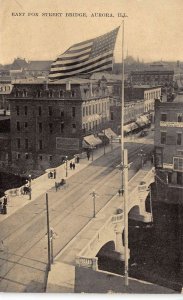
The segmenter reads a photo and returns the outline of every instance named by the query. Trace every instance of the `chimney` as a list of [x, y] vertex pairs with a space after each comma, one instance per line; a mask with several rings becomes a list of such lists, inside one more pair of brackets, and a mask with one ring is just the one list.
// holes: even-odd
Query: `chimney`
[[69, 81], [67, 82], [66, 83], [66, 91], [70, 91], [71, 89], [71, 82]]

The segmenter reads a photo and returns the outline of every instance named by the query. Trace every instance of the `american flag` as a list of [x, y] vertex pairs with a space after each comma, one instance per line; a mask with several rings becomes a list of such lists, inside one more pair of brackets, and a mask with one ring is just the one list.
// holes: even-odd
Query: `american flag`
[[96, 38], [92, 39], [79, 43], [72, 45], [67, 51], [62, 54], [52, 63], [49, 78], [52, 81], [56, 80], [63, 79], [81, 74], [88, 74], [101, 71], [107, 71], [112, 70], [113, 56], [114, 49], [119, 27], [112, 31], [105, 34]]

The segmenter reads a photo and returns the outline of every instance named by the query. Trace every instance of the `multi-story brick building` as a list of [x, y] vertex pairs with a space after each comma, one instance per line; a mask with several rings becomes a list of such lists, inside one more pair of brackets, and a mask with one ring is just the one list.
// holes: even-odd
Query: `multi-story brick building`
[[[104, 81], [94, 82], [90, 80], [73, 78], [74, 79], [65, 80], [49, 83], [37, 79], [35, 82], [25, 80], [21, 80], [15, 83], [13, 90], [9, 99], [10, 103], [11, 119], [11, 142], [12, 164], [20, 166], [25, 166], [28, 168], [40, 168], [44, 169], [50, 166], [56, 165], [62, 162], [63, 156], [75, 154], [82, 151], [82, 143], [85, 136], [95, 132], [105, 124], [109, 118], [109, 101], [108, 90]], [[97, 141], [92, 135], [94, 146]]]
[[165, 69], [160, 70], [156, 70], [152, 69], [154, 70], [133, 71], [132, 70], [130, 77], [131, 83], [135, 85], [135, 84], [140, 85], [138, 84], [147, 85], [154, 85], [169, 86], [173, 86], [173, 81], [174, 71], [172, 70], [163, 70]]
[[155, 104], [155, 164], [157, 176], [157, 180], [159, 180], [159, 184], [163, 185], [166, 196], [175, 200], [179, 199], [183, 199], [183, 192], [182, 188], [183, 182], [183, 95], [178, 95], [173, 102], [161, 102], [157, 100]]

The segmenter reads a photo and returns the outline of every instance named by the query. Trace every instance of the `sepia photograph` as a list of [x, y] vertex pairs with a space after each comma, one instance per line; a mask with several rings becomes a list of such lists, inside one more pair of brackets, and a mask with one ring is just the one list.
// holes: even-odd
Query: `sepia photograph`
[[171, 294], [183, 294], [183, 30], [183, 0], [4, 0], [0, 0], [0, 205], [0, 293], [79, 294], [125, 294]]

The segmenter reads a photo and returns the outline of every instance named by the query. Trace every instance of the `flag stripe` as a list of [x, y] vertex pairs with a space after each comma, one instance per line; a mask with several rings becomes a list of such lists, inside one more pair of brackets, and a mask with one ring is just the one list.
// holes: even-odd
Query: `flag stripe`
[[68, 63], [69, 62], [65, 63], [62, 64], [61, 61], [58, 61], [54, 63], [56, 64], [52, 64], [52, 69], [54, 70], [55, 68], [64, 67], [74, 66], [84, 62], [88, 61], [88, 56], [83, 56], [83, 59], [77, 60], [73, 62], [72, 61]]
[[[92, 70], [96, 72], [106, 71], [110, 71], [111, 69], [111, 65], [107, 66], [106, 65], [104, 66], [98, 67], [97, 69], [95, 68]], [[60, 75], [59, 77], [59, 75], [56, 77], [52, 79], [49, 80], [51, 81], [59, 80], [66, 79], [74, 76], [71, 74], [70, 75], [68, 74], [66, 75]], [[83, 72], [79, 74], [82, 74], [80, 75], [89, 74], [84, 72]], [[78, 76], [78, 74], [75, 75]]]
[[66, 60], [72, 58], [72, 59], [76, 59], [82, 56], [83, 55], [89, 54], [87, 55], [89, 55], [91, 51], [91, 47], [90, 49], [84, 50], [79, 52], [78, 55], [76, 52], [76, 55], [73, 55], [73, 53], [66, 53], [62, 55], [62, 56], [57, 59], [59, 60]]
[[100, 58], [97, 57], [90, 60], [85, 61], [87, 62], [81, 63], [76, 67], [75, 68], [72, 66], [66, 66], [67, 68], [64, 67], [64, 65], [60, 65], [52, 71], [51, 70], [50, 74], [58, 73], [56, 72], [62, 73], [67, 72], [65, 73], [72, 71], [70, 70], [75, 71], [76, 71], [85, 67], [87, 67], [94, 63], [96, 63], [101, 62], [101, 61], [112, 57], [113, 56], [112, 52], [106, 55], [102, 55]]
[[[66, 74], [73, 75], [81, 73], [87, 73], [92, 71], [102, 66], [109, 65], [110, 63], [112, 67], [112, 60], [113, 59], [109, 58], [104, 60], [100, 63], [92, 64], [88, 67], [80, 68], [77, 70], [71, 71]], [[58, 74], [60, 77], [63, 73], [64, 75], [67, 73], [63, 72], [55, 72], [54, 74], [50, 74], [50, 78], [56, 78]]]
[[91, 43], [87, 43], [84, 45], [75, 47], [75, 46], [70, 47], [65, 53], [68, 52], [75, 51], [79, 51], [83, 50], [87, 48], [91, 48], [93, 44], [93, 42], [89, 42]]

